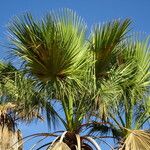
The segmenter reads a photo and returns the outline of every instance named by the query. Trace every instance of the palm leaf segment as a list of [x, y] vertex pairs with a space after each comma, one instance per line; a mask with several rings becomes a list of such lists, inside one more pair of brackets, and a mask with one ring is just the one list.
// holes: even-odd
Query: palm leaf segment
[[[113, 71], [121, 62], [121, 53], [125, 48], [124, 41], [126, 40], [129, 29], [128, 28], [131, 22], [128, 18], [124, 20], [114, 20], [114, 21], [103, 24], [99, 24], [95, 25], [91, 34], [90, 39], [89, 47], [91, 52], [93, 53], [95, 65], [94, 70], [96, 76], [96, 80], [95, 82], [97, 94], [96, 95], [96, 102], [100, 107], [100, 109], [99, 109], [101, 117], [103, 117], [107, 115], [107, 104], [114, 104], [114, 102], [121, 91], [120, 86], [118, 86], [118, 82], [116, 82], [116, 77]], [[102, 101], [105, 100], [105, 102]]]

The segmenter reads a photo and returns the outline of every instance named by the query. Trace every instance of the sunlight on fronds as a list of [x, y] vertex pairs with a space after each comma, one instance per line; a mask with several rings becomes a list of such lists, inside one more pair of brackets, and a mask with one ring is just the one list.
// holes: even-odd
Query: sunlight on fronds
[[149, 91], [150, 79], [150, 50], [149, 41], [149, 37], [145, 38], [143, 39], [145, 40], [138, 40], [134, 41], [134, 38], [127, 42], [127, 49], [128, 50], [124, 51], [124, 61], [132, 61], [132, 66], [135, 66], [135, 74], [132, 80], [129, 81], [128, 86], [131, 91], [131, 95], [132, 103], [133, 103], [139, 99], [139, 100], [143, 97], [144, 93]]
[[85, 37], [86, 33], [86, 27], [85, 23], [82, 18], [76, 15], [76, 13], [69, 9], [63, 9], [59, 11], [50, 12], [43, 20], [37, 21], [33, 18], [31, 14], [27, 14], [20, 18], [16, 18], [10, 23], [9, 30], [11, 35], [12, 49], [13, 54], [23, 60], [24, 68], [31, 79], [37, 80], [35, 87], [38, 87], [38, 91], [45, 93], [44, 97], [50, 100], [55, 99], [62, 101], [63, 106], [67, 121], [73, 124], [67, 126], [70, 128], [74, 125], [72, 115], [74, 110], [73, 107], [75, 100], [83, 91], [87, 90], [88, 93], [88, 88], [85, 84], [90, 82], [90, 77], [92, 76], [87, 76], [91, 67], [92, 62], [88, 51]]
[[95, 99], [96, 105], [98, 106], [99, 110], [99, 114], [101, 118], [102, 119], [106, 120], [109, 116], [109, 111], [116, 110], [118, 110], [118, 107], [120, 103], [120, 99], [122, 98], [123, 92], [123, 87], [125, 82], [127, 85], [128, 80], [132, 79], [134, 75], [134, 66], [129, 62], [122, 64], [121, 65], [117, 67], [113, 67], [108, 73], [108, 75], [107, 79], [104, 79], [100, 81], [102, 82], [97, 82], [98, 86], [97, 87], [98, 89], [97, 96]]

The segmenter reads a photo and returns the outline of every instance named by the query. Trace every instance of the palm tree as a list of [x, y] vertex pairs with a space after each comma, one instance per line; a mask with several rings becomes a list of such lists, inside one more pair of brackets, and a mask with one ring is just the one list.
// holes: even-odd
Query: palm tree
[[[0, 83], [0, 131], [1, 129], [0, 136], [0, 148], [3, 149], [9, 149], [11, 148], [17, 150], [21, 150], [22, 148], [22, 136], [20, 131], [17, 127], [18, 120], [19, 121], [28, 122], [28, 123], [32, 121], [34, 119], [38, 119], [43, 120], [43, 116], [44, 108], [46, 109], [47, 113], [47, 115], [51, 116], [52, 109], [49, 103], [44, 101], [41, 97], [42, 93], [36, 93], [33, 88], [33, 81], [23, 77], [23, 72], [18, 70], [10, 63], [0, 63], [0, 76], [1, 74]], [[25, 90], [23, 91], [20, 89], [24, 88]]]
[[[138, 37], [135, 41], [133, 38], [130, 38], [121, 44], [125, 46], [122, 52], [118, 54], [118, 55], [113, 62], [115, 62], [112, 69], [108, 71], [105, 70], [106, 77], [102, 79], [98, 86], [98, 90], [99, 90], [98, 94], [96, 98], [97, 109], [99, 112], [97, 114], [100, 119], [106, 122], [110, 122], [110, 125], [103, 125], [93, 124], [92, 126], [91, 133], [95, 132], [103, 134], [108, 134], [117, 140], [118, 144], [115, 149], [124, 150], [146, 150], [150, 149], [150, 132], [148, 123], [150, 118], [150, 109], [149, 105], [150, 101], [149, 97], [150, 75], [150, 67], [149, 38], [139, 40]], [[97, 34], [101, 35], [102, 32], [95, 31]], [[109, 62], [110, 65], [110, 59]]]
[[10, 148], [15, 143], [16, 143], [12, 148], [12, 150], [21, 150], [22, 148], [23, 147], [18, 145], [20, 145], [20, 141], [19, 143], [18, 140], [21, 140], [22, 136], [19, 130], [16, 129], [15, 120], [12, 111], [14, 109], [15, 105], [12, 103], [7, 101], [8, 95], [4, 94], [4, 89], [3, 91], [5, 84], [6, 86], [6, 79], [11, 78], [12, 80], [13, 76], [13, 75], [10, 76], [9, 72], [11, 72], [15, 70], [15, 68], [9, 64], [0, 63], [0, 75], [1, 73], [0, 82], [0, 101], [0, 149], [2, 149], [6, 150]]
[[[8, 112], [8, 111], [14, 107], [11, 103], [7, 103], [9, 104], [1, 105], [0, 108], [1, 119], [0, 130], [0, 149], [2, 149], [6, 150], [11, 148], [13, 150], [22, 150], [22, 146], [21, 142], [22, 136], [20, 130], [17, 130], [15, 126], [15, 122], [12, 117]], [[14, 144], [15, 142], [15, 146]]]
[[[35, 21], [31, 14], [27, 14], [21, 18], [17, 18], [10, 24], [9, 29], [11, 34], [12, 50], [13, 54], [21, 59], [22, 61], [23, 70], [25, 70], [25, 77], [35, 82], [34, 83], [34, 92], [39, 92], [43, 93], [43, 98], [47, 100], [50, 103], [55, 102], [59, 103], [62, 108], [65, 118], [64, 120], [61, 114], [53, 109], [53, 113], [52, 115], [59, 119], [62, 123], [66, 131], [60, 134], [54, 133], [41, 133], [33, 135], [30, 137], [42, 136], [49, 137], [53, 136], [57, 138], [55, 139], [37, 149], [40, 149], [47, 146], [50, 150], [59, 149], [69, 149], [73, 150], [77, 149], [92, 150], [93, 146], [98, 149], [101, 149], [96, 142], [86, 134], [82, 136], [82, 128], [87, 125], [96, 123], [91, 123], [92, 118], [86, 116], [93, 116], [98, 110], [90, 111], [95, 103], [95, 98], [102, 107], [106, 104], [99, 101], [102, 96], [100, 90], [104, 84], [103, 83], [109, 76], [112, 72], [116, 63], [121, 68], [121, 63], [118, 57], [122, 57], [122, 51], [126, 48], [124, 44], [126, 37], [127, 29], [130, 24], [130, 19], [123, 20], [117, 20], [110, 22], [103, 26], [97, 25], [91, 35], [89, 40], [86, 40], [86, 23], [72, 11], [68, 9], [65, 9], [58, 12], [50, 12], [45, 18], [40, 21]], [[105, 90], [110, 96], [114, 96], [115, 92], [120, 93], [120, 89], [117, 84], [115, 89], [110, 93], [110, 89]], [[48, 119], [49, 123], [54, 124], [55, 120], [50, 117]], [[107, 88], [106, 84], [103, 88]], [[32, 147], [35, 148], [36, 144]], [[126, 66], [122, 67], [126, 69]], [[20, 89], [23, 91], [26, 89]]]
[[[88, 78], [84, 75], [89, 72], [89, 68], [92, 64], [90, 59], [91, 58], [87, 59], [88, 56], [87, 45], [85, 42], [85, 24], [81, 18], [76, 16], [72, 11], [68, 10], [64, 10], [59, 12], [56, 16], [52, 13], [46, 16], [46, 17], [41, 23], [35, 22], [30, 14], [27, 14], [22, 21], [18, 19], [14, 22], [10, 29], [14, 36], [15, 34], [16, 36], [15, 40], [12, 36], [12, 40], [15, 47], [16, 51], [14, 51], [16, 55], [20, 55], [22, 59], [25, 55], [24, 66], [28, 76], [35, 80], [36, 86], [36, 90], [47, 94], [43, 97], [49, 101], [55, 101], [59, 102], [62, 106], [65, 117], [65, 120], [55, 111], [54, 115], [61, 120], [67, 132], [63, 132], [65, 133], [60, 137], [60, 135], [54, 144], [56, 148], [61, 145], [73, 149], [76, 147], [85, 147], [86, 149], [91, 148], [84, 141], [81, 145], [80, 140], [92, 142], [90, 143], [95, 143], [89, 137], [84, 137], [80, 138], [79, 133], [79, 126], [82, 124], [85, 113], [88, 108], [83, 106], [85, 103], [87, 95], [83, 90], [88, 92], [88, 88], [84, 84], [88, 82]], [[66, 14], [67, 17], [64, 16], [60, 13]], [[48, 121], [53, 121], [50, 117]], [[93, 144], [97, 147], [99, 145]], [[51, 147], [53, 144], [48, 146]], [[25, 47], [22, 49], [21, 47]]]

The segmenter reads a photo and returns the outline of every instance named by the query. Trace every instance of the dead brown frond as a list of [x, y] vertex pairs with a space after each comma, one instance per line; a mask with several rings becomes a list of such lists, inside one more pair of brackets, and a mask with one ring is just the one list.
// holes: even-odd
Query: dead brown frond
[[56, 142], [53, 147], [48, 150], [71, 150], [68, 146], [68, 145], [63, 142]]
[[150, 150], [150, 132], [142, 130], [129, 130], [129, 133], [127, 137], [119, 150]]
[[0, 125], [2, 128], [3, 129], [6, 125], [8, 129], [11, 130], [15, 130], [15, 121], [13, 117], [11, 115], [12, 110], [15, 108], [15, 105], [11, 103], [7, 103], [5, 104], [1, 104], [0, 107]]
[[[8, 130], [10, 129], [6, 126], [2, 127], [1, 125], [0, 128], [0, 149], [3, 150], [22, 150], [22, 146], [20, 143], [21, 143], [22, 136], [20, 131], [18, 130], [19, 131], [14, 131]], [[18, 142], [19, 140], [20, 142]], [[20, 144], [21, 146], [19, 146]], [[14, 144], [15, 143], [17, 144]]]

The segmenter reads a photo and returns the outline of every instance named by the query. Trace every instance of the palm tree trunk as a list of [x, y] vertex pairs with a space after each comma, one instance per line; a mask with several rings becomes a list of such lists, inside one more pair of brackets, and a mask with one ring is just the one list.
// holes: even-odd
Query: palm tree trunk
[[14, 150], [20, 150], [24, 149], [22, 147], [21, 141], [18, 141], [22, 139], [22, 136], [19, 130], [17, 131], [13, 131], [9, 130], [7, 126], [2, 127], [1, 125], [0, 127], [0, 150], [9, 150], [7, 149]]

